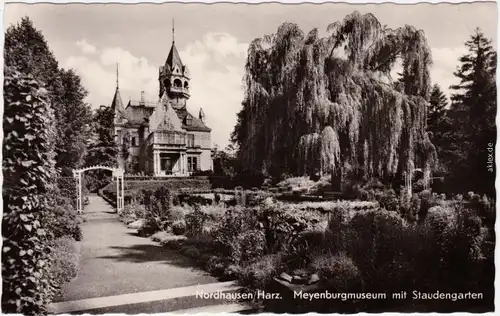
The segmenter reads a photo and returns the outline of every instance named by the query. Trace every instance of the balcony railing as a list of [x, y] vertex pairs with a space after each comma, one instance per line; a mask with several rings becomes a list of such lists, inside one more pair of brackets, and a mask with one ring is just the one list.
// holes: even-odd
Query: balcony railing
[[185, 146], [186, 144], [186, 138], [184, 134], [172, 133], [158, 132], [154, 132], [153, 135], [152, 139], [152, 143], [165, 145], [180, 146]]
[[189, 94], [189, 89], [190, 88], [186, 87], [173, 86], [170, 88], [172, 92], [183, 93]]
[[180, 147], [184, 146], [190, 148], [202, 148], [202, 141], [200, 138], [187, 134], [176, 133], [172, 132], [173, 133], [162, 131], [164, 132], [154, 132], [150, 134], [147, 141], [148, 145], [157, 144], [172, 146]]

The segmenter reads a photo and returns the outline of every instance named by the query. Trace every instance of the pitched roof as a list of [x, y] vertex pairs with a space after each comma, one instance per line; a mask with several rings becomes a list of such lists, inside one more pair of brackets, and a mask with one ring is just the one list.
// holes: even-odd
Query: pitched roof
[[[197, 118], [189, 113], [186, 109], [187, 108], [180, 108], [182, 109], [177, 109], [175, 110], [178, 116], [182, 123], [182, 128], [188, 131], [202, 131], [209, 132], [212, 130], [204, 124], [199, 118]], [[190, 124], [187, 124], [187, 121], [188, 115], [191, 120]]]
[[115, 114], [119, 113], [123, 115], [125, 115], [125, 111], [121, 97], [119, 92], [119, 88], [117, 87], [115, 91], [115, 92], [111, 106]]
[[180, 58], [180, 56], [176, 48], [175, 43], [172, 43], [172, 46], [168, 56], [165, 64], [169, 66], [172, 70], [174, 66], [178, 66], [182, 71], [183, 67], [183, 64]]
[[153, 112], [155, 108], [153, 107], [128, 106], [127, 105], [126, 112], [127, 118], [130, 123], [135, 125], [139, 124], [139, 125], [143, 123], [145, 118], [149, 118]]

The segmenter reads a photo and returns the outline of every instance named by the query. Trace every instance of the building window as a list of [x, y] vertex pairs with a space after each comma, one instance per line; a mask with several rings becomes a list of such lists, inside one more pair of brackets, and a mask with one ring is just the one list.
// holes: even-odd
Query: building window
[[133, 147], [137, 146], [136, 141], [136, 137], [132, 137], [132, 146], [135, 146]]
[[193, 172], [198, 170], [198, 157], [187, 157], [188, 163], [188, 172]]
[[164, 171], [171, 172], [173, 167], [173, 162], [171, 158], [172, 157], [166, 156], [161, 156], [160, 161], [160, 167], [162, 171]]
[[168, 139], [168, 144], [175, 144], [175, 135], [173, 134], [169, 134], [167, 135]]
[[191, 134], [186, 135], [188, 136], [187, 141], [187, 146], [190, 147], [194, 147], [194, 136], [195, 135]]

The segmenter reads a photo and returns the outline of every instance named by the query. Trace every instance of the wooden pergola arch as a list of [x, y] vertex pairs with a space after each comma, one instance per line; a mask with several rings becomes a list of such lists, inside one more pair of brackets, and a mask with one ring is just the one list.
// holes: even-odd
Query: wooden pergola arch
[[80, 215], [83, 211], [82, 181], [82, 175], [85, 171], [94, 170], [108, 170], [113, 172], [113, 178], [116, 178], [117, 186], [117, 211], [118, 213], [122, 211], [124, 206], [124, 170], [121, 168], [116, 168], [107, 166], [99, 165], [92, 166], [73, 170], [73, 174], [75, 179], [77, 179], [76, 183], [77, 189], [77, 211]]

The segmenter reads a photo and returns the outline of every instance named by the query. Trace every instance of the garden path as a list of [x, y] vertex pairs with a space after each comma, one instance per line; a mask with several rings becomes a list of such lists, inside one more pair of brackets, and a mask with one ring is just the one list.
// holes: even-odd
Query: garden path
[[[81, 256], [78, 275], [63, 287], [63, 294], [50, 309], [53, 313], [72, 312], [113, 313], [155, 313], [203, 307], [220, 307], [221, 301], [204, 299], [195, 297], [196, 291], [214, 292], [219, 290], [226, 291], [233, 291], [235, 287], [231, 282], [220, 283], [213, 277], [194, 267], [193, 262], [176, 252], [164, 248], [148, 238], [137, 237], [135, 230], [129, 229], [119, 221], [114, 209], [99, 196], [89, 196], [90, 202], [85, 208], [83, 217], [86, 221], [82, 224], [83, 236], [81, 243]], [[223, 306], [230, 311], [238, 306], [230, 304]]]

